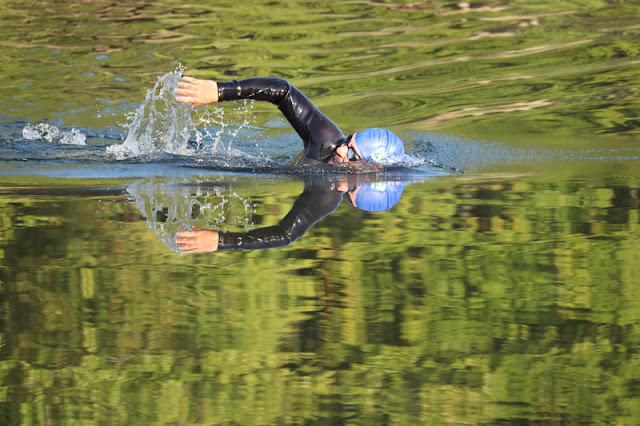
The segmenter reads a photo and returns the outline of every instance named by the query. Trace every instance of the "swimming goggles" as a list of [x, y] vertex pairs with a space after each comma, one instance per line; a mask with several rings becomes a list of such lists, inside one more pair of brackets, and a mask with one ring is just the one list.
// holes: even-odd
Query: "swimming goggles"
[[[350, 161], [354, 161], [361, 160], [361, 158], [355, 150], [354, 148], [350, 147], [348, 147], [348, 158]], [[350, 134], [340, 146], [342, 145], [349, 144], [354, 134]]]

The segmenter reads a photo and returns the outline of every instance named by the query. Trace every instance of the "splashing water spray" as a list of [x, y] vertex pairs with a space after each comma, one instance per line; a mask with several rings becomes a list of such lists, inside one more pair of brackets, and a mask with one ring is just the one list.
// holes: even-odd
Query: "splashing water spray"
[[188, 180], [174, 179], [163, 177], [140, 180], [128, 186], [127, 191], [141, 213], [145, 217], [148, 228], [155, 231], [159, 239], [171, 250], [182, 253], [179, 249], [175, 240], [177, 231], [188, 230], [192, 225], [205, 228], [213, 228], [217, 229], [229, 225], [242, 227], [247, 231], [255, 227], [253, 219], [256, 212], [256, 204], [247, 197], [240, 196], [230, 184], [205, 188], [190, 184]]
[[[130, 123], [123, 126], [129, 130], [124, 143], [107, 146], [107, 152], [118, 160], [164, 153], [190, 156], [202, 153], [222, 153], [231, 151], [231, 144], [242, 128], [248, 126], [251, 121], [251, 111], [254, 104], [250, 101], [241, 102], [239, 115], [243, 116], [241, 125], [232, 125], [224, 122], [224, 109], [218, 105], [211, 110], [204, 108], [193, 109], [187, 104], [176, 101], [174, 92], [185, 68], [181, 64], [175, 70], [159, 77], [153, 88], [147, 91], [144, 103], [133, 113], [129, 115]], [[191, 134], [195, 135], [195, 142], [190, 142]], [[229, 137], [226, 143], [222, 142]]]
[[78, 145], [86, 145], [86, 135], [75, 128], [72, 128], [71, 131], [63, 131], [51, 124], [47, 123], [41, 123], [34, 125], [29, 123], [23, 128], [22, 132], [23, 138], [29, 140], [45, 140], [51, 143]]

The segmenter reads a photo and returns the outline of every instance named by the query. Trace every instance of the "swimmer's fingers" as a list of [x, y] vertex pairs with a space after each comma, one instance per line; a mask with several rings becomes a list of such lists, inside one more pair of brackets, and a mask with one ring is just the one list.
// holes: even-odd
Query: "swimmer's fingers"
[[[196, 84], [198, 82], [205, 81], [203, 80], [202, 80], [187, 76], [182, 76], [182, 79], [187, 82], [192, 84]], [[182, 83], [178, 83], [179, 86]]]
[[196, 91], [192, 89], [185, 83], [178, 83], [178, 86], [184, 88], [178, 88], [173, 91], [176, 96], [176, 101], [186, 103], [190, 103], [192, 104], [196, 102]]
[[179, 88], [183, 88], [181, 89], [175, 89], [177, 92], [178, 90], [184, 92], [187, 90], [189, 90], [194, 91], [196, 88], [196, 86], [190, 83], [179, 82], [177, 85]]
[[189, 231], [181, 231], [176, 233], [177, 237], [175, 241], [176, 241], [179, 249], [184, 252], [193, 252], [199, 248], [198, 240], [195, 232]]
[[185, 89], [176, 89], [175, 92], [176, 95], [184, 95], [182, 96], [176, 96], [175, 100], [179, 102], [191, 104], [192, 107], [196, 107], [206, 105], [205, 103], [200, 102], [198, 97], [192, 91]]
[[180, 250], [190, 253], [199, 253], [215, 251], [218, 249], [219, 235], [218, 231], [194, 227], [192, 227], [193, 231], [180, 231], [176, 233], [176, 242]]
[[176, 240], [177, 243], [185, 243], [190, 242], [193, 237], [195, 237], [195, 232], [193, 231], [178, 231], [176, 234], [177, 237]]
[[192, 89], [188, 88], [186, 88], [180, 89], [178, 88], [174, 90], [175, 93], [181, 95], [189, 96], [191, 97], [196, 96], [196, 91]]
[[191, 104], [192, 107], [195, 107], [204, 105], [204, 104], [196, 102], [195, 98], [187, 96], [176, 96], [176, 101], [183, 103]]
[[192, 244], [186, 243], [178, 243], [178, 247], [182, 252], [189, 253], [194, 253], [198, 252], [196, 246]]

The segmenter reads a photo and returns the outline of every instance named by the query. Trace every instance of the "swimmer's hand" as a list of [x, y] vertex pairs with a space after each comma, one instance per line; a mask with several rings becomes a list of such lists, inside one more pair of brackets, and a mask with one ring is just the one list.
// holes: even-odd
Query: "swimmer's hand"
[[186, 103], [190, 103], [192, 107], [196, 107], [218, 102], [218, 89], [216, 81], [198, 79], [191, 77], [183, 76], [183, 81], [177, 84], [179, 88], [175, 89], [175, 94], [180, 96], [176, 96], [176, 101]]
[[205, 229], [192, 226], [192, 231], [178, 231], [176, 241], [180, 250], [187, 253], [200, 253], [216, 251], [218, 249], [219, 237], [219, 232], [214, 230]]

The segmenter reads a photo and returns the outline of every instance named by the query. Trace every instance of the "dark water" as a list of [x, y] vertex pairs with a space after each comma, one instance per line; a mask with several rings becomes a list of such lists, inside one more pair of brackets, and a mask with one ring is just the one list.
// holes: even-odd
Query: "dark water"
[[[635, 2], [501, 2], [325, 3], [41, 2], [38, 6], [17, 0], [0, 4], [0, 250], [0, 424], [636, 424], [640, 414], [640, 200], [638, 101], [640, 8]], [[236, 103], [191, 111], [171, 99], [181, 65], [197, 77], [223, 79], [275, 74], [292, 80], [348, 133], [369, 126], [389, 127], [402, 136], [418, 163], [359, 176], [340, 169], [301, 170], [284, 166], [298, 151], [300, 141], [271, 105]], [[401, 196], [389, 211], [369, 212], [352, 205], [345, 194], [336, 209], [286, 248], [187, 255], [176, 250], [175, 233], [195, 225], [227, 232], [250, 232], [279, 225], [312, 182], [331, 189], [345, 183], [374, 187], [402, 186]]]

